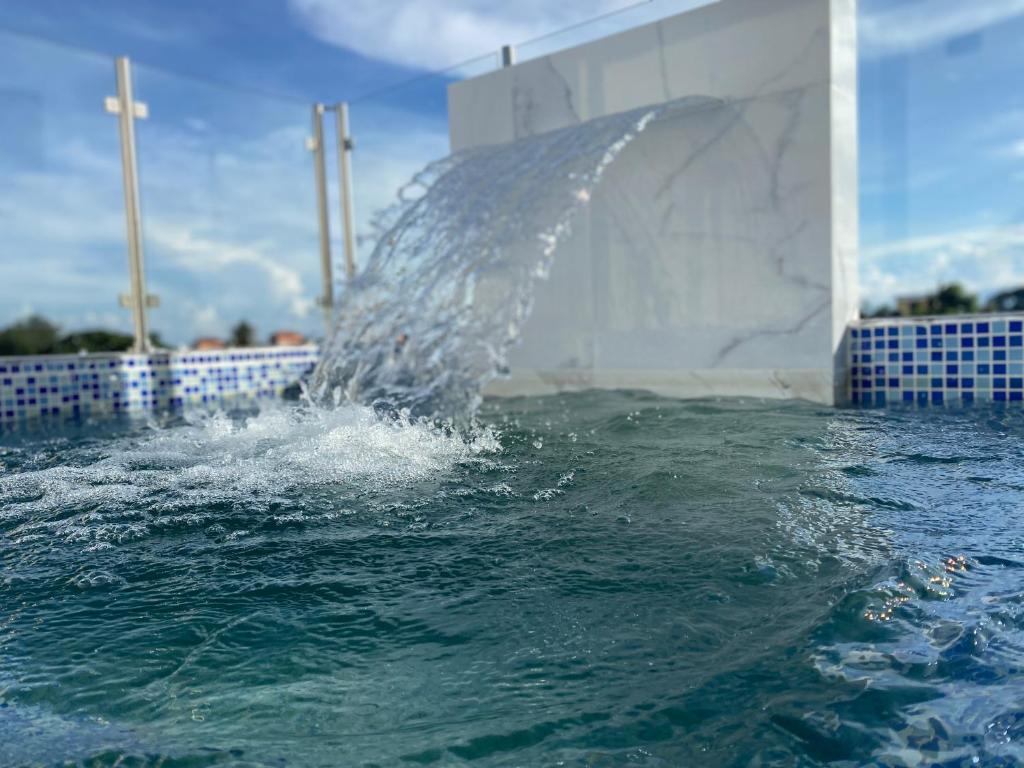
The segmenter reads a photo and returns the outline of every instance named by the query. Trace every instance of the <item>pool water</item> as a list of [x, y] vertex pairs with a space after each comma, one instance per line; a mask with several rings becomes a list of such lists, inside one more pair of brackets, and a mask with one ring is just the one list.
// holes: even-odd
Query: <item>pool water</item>
[[1024, 762], [1024, 414], [1011, 409], [843, 411], [796, 403], [677, 401], [626, 391], [487, 402], [474, 429], [455, 432], [381, 419], [366, 409], [312, 410], [293, 404], [255, 414], [194, 418], [158, 424], [122, 423], [2, 437], [0, 463], [0, 765], [327, 766], [451, 765], [514, 766], [1014, 765]]

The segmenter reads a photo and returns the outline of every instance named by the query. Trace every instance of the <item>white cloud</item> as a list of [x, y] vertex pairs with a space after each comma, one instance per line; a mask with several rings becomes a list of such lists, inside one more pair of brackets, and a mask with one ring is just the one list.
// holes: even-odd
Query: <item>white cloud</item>
[[887, 303], [899, 296], [914, 295], [932, 290], [941, 284], [956, 281], [962, 282], [971, 290], [986, 296], [998, 291], [1024, 285], [1024, 224], [1003, 227], [981, 228], [890, 242], [862, 250], [860, 277], [863, 299], [872, 304]]
[[[185, 223], [175, 225], [164, 222], [147, 228], [147, 237], [152, 244], [166, 251], [178, 266], [208, 281], [230, 273], [234, 267], [239, 274], [261, 273], [266, 282], [261, 288], [263, 294], [283, 304], [296, 317], [306, 317], [313, 304], [299, 272], [283, 264], [270, 243], [256, 243], [246, 244], [200, 236], [191, 231]], [[238, 282], [226, 281], [222, 284], [225, 293], [237, 293]]]
[[512, 3], [489, 0], [289, 0], [290, 7], [304, 26], [318, 38], [369, 57], [423, 69], [434, 70], [499, 50], [502, 45], [521, 42], [632, 4], [631, 0], [577, 0], [572, 3], [560, 3], [547, 0], [518, 0]]
[[862, 54], [870, 56], [883, 56], [908, 52], [937, 44], [964, 35], [976, 32], [986, 27], [1006, 21], [1024, 13], [1024, 0], [922, 0], [912, 3], [901, 3], [890, 9], [864, 14], [860, 17], [858, 30], [859, 44]]

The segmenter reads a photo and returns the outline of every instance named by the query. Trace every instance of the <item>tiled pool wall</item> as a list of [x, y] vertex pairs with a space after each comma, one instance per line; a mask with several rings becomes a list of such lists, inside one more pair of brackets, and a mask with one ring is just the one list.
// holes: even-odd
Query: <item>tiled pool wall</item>
[[[211, 406], [231, 402], [277, 398], [311, 371], [317, 360], [316, 346], [230, 349], [214, 351], [162, 352], [145, 355], [111, 353], [100, 354], [0, 357], [0, 428], [40, 420], [72, 420], [110, 414], [129, 414]], [[900, 404], [936, 405], [981, 402], [1024, 402], [1024, 318], [1023, 314], [862, 320], [848, 328], [848, 394], [851, 404], [876, 406]]]
[[108, 414], [126, 414], [179, 409], [194, 406], [209, 406], [231, 401], [276, 398], [311, 370], [317, 359], [316, 346], [295, 347], [240, 348], [212, 351], [162, 352], [145, 355], [112, 353], [98, 354], [0, 357], [0, 428], [36, 420], [70, 420]]
[[897, 318], [860, 321], [848, 330], [849, 396], [853, 404], [879, 406], [897, 404], [941, 405], [996, 401], [1024, 402], [1024, 314], [1010, 315], [939, 316], [924, 318]]

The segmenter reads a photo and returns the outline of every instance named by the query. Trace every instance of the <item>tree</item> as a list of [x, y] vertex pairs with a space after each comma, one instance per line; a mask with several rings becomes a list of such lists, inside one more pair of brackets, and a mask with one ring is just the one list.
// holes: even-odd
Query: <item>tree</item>
[[[45, 318], [34, 315], [0, 330], [0, 355], [76, 354], [80, 352], [123, 352], [129, 349], [133, 342], [133, 336], [124, 333], [102, 329], [90, 329], [62, 335], [58, 326]], [[156, 331], [150, 335], [151, 344], [158, 349], [166, 346]]]
[[882, 318], [898, 316], [899, 312], [890, 305], [884, 304], [873, 307], [865, 304], [861, 308], [861, 315], [865, 318]]
[[[961, 283], [953, 282], [939, 287], [935, 292], [922, 295], [902, 297], [898, 298], [896, 311], [891, 314], [902, 316], [920, 316], [973, 313], [979, 310], [978, 297], [968, 292]], [[875, 316], [885, 316], [883, 313]]]
[[0, 331], [0, 355], [25, 355], [42, 354], [54, 351], [58, 339], [59, 327], [39, 315], [33, 315], [25, 319], [17, 322]]
[[62, 337], [54, 346], [53, 352], [71, 354], [77, 353], [81, 351], [94, 352], [122, 352], [130, 348], [134, 338], [126, 334], [96, 329], [98, 330], [88, 330], [72, 333]]
[[986, 304], [986, 310], [994, 312], [1014, 312], [1024, 310], [1024, 288], [1019, 288], [999, 293], [993, 296]]
[[255, 335], [255, 331], [252, 325], [243, 319], [232, 330], [230, 340], [231, 345], [237, 347], [247, 347], [252, 346]]
[[940, 287], [933, 297], [934, 314], [956, 314], [973, 313], [978, 311], [978, 297], [967, 292], [961, 283], [951, 283]]

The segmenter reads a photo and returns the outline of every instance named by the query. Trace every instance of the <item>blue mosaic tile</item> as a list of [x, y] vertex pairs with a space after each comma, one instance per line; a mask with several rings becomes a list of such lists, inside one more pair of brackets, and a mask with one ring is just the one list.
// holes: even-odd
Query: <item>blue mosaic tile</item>
[[1024, 402], [1024, 317], [1007, 315], [980, 320], [973, 318], [938, 318], [921, 321], [899, 318], [862, 321], [849, 329], [849, 402], [866, 405], [909, 403], [940, 405], [991, 401]]
[[177, 409], [212, 401], [277, 397], [311, 370], [316, 363], [317, 349], [308, 346], [291, 348], [255, 348], [244, 353], [230, 350], [210, 354], [168, 353], [145, 356], [115, 354], [10, 358], [0, 358], [0, 426], [42, 418], [73, 418], [111, 413], [130, 413]]

